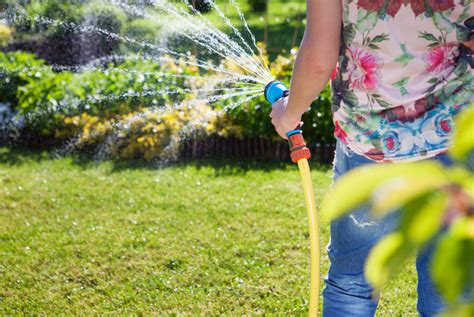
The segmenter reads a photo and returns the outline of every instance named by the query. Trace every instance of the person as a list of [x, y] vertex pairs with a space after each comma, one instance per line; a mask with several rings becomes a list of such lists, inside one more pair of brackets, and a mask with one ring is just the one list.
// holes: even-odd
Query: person
[[[301, 116], [326, 85], [336, 64], [337, 72], [331, 83], [332, 95], [332, 110], [337, 142], [334, 165], [334, 179], [361, 165], [375, 163], [412, 161], [435, 158], [444, 164], [450, 164], [446, 153], [453, 131], [453, 117], [473, 100], [472, 40], [474, 7], [469, 0], [307, 0], [307, 27], [295, 62], [289, 96], [275, 103], [270, 115], [273, 125], [280, 136], [286, 139], [286, 133], [301, 124]], [[397, 226], [396, 212], [378, 221], [370, 218], [368, 208], [360, 207], [350, 214], [331, 223], [331, 237], [328, 252], [331, 263], [323, 293], [323, 316], [374, 316], [378, 301], [363, 274], [364, 262], [370, 250], [379, 239]], [[433, 316], [443, 310], [443, 301], [430, 280], [429, 266], [433, 244], [418, 253], [416, 264], [418, 275], [418, 299], [417, 308], [421, 316]]]

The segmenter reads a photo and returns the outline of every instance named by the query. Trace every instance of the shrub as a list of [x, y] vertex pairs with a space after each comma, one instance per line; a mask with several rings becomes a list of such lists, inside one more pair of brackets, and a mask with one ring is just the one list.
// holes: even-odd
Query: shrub
[[209, 106], [204, 104], [189, 106], [183, 104], [180, 108], [167, 107], [156, 109], [142, 109], [109, 119], [102, 118], [84, 113], [77, 116], [64, 118], [64, 123], [73, 127], [69, 131], [78, 132], [79, 136], [76, 140], [76, 144], [79, 148], [93, 146], [101, 148], [103, 153], [111, 157], [116, 157], [128, 159], [137, 158], [144, 158], [149, 161], [156, 158], [167, 159], [173, 159], [177, 158], [183, 140], [190, 137], [203, 137], [213, 134], [226, 135], [230, 129], [239, 129], [230, 125], [220, 126], [217, 122], [223, 122], [222, 117]]
[[[86, 144], [95, 146], [118, 135], [118, 126], [124, 127], [130, 118], [138, 117], [140, 123], [135, 130], [131, 130], [121, 138], [114, 137], [121, 142], [117, 149], [111, 152], [123, 157], [134, 157], [146, 154], [147, 159], [154, 158], [162, 153], [162, 145], [138, 142], [138, 138], [145, 138], [143, 127], [147, 119], [152, 120], [159, 108], [168, 105], [182, 105], [191, 107], [195, 100], [201, 98], [202, 92], [197, 88], [236, 88], [236, 85], [215, 87], [212, 81], [226, 79], [217, 73], [209, 72], [201, 74], [198, 68], [181, 61], [176, 62], [172, 59], [165, 56], [159, 62], [139, 55], [131, 56], [96, 69], [90, 68], [82, 72], [74, 73], [69, 71], [55, 72], [41, 60], [36, 60], [32, 55], [21, 53], [1, 53], [0, 58], [4, 76], [0, 78], [0, 101], [13, 102], [26, 123], [28, 133], [38, 136], [46, 136], [59, 138], [70, 138], [77, 134], [81, 134], [81, 146]], [[207, 106], [214, 114], [214, 120], [203, 121], [209, 126], [205, 129], [198, 125], [195, 131], [204, 131], [203, 136], [215, 134], [225, 137], [279, 139], [268, 117], [272, 107], [264, 99], [263, 94], [235, 108], [235, 103], [242, 100], [232, 98], [215, 102]], [[303, 127], [308, 143], [333, 142], [329, 92], [327, 88], [303, 117], [306, 124]], [[293, 50], [293, 55], [277, 58], [271, 65], [275, 78], [288, 83], [295, 56]], [[190, 116], [178, 120], [185, 127], [191, 127], [193, 122], [183, 123]], [[197, 114], [207, 114], [198, 110], [192, 118], [198, 122]], [[225, 68], [233, 69], [231, 62], [226, 62]], [[168, 129], [168, 139], [176, 131]], [[183, 136], [173, 136], [176, 141]], [[221, 112], [225, 108], [230, 110]]]
[[45, 24], [35, 21], [35, 17], [41, 17], [49, 19], [56, 20], [78, 24], [82, 22], [82, 5], [72, 3], [58, 0], [50, 0], [44, 1], [32, 0], [31, 2], [23, 6], [17, 5], [12, 5], [9, 9], [14, 11], [10, 16], [10, 24], [16, 28], [18, 32], [17, 33], [20, 39], [26, 39], [32, 37], [37, 38], [42, 36], [45, 37], [58, 37], [70, 35], [71, 31], [67, 29], [53, 26], [49, 24]]
[[187, 91], [192, 84], [182, 77], [168, 76], [169, 74], [179, 72], [184, 75], [196, 74], [197, 69], [180, 63], [168, 62], [160, 64], [137, 56], [125, 60], [118, 66], [111, 65], [103, 70], [90, 70], [80, 73], [65, 72], [57, 73], [53, 72], [47, 68], [42, 72], [37, 72], [34, 77], [28, 77], [26, 83], [18, 89], [18, 107], [23, 115], [26, 115], [30, 125], [35, 127], [42, 135], [53, 135], [54, 131], [62, 127], [62, 119], [66, 116], [73, 116], [85, 112], [93, 116], [109, 118], [122, 114], [132, 112], [145, 105], [159, 107], [168, 102], [172, 104], [178, 104], [191, 94]]
[[134, 19], [128, 23], [125, 29], [125, 35], [131, 38], [138, 39], [142, 41], [153, 43], [157, 42], [157, 38], [159, 34], [159, 31], [161, 27], [160, 23], [157, 21], [146, 19]]
[[250, 6], [252, 12], [263, 12], [267, 10], [267, 0], [248, 0], [248, 2]]
[[0, 102], [5, 103], [9, 103], [14, 106], [18, 103], [17, 94], [18, 88], [27, 84], [31, 79], [37, 77], [36, 70], [46, 69], [51, 70], [44, 65], [44, 61], [36, 59], [33, 54], [23, 53], [22, 52], [6, 53], [0, 52]]
[[11, 28], [5, 25], [0, 23], [0, 47], [3, 46], [7, 45], [10, 41], [12, 37], [14, 31], [13, 28]]
[[96, 2], [92, 2], [84, 8], [83, 19], [84, 23], [93, 25], [99, 28], [115, 33], [120, 34], [124, 25], [125, 25], [127, 17], [123, 10], [118, 7], [113, 5], [100, 3]]
[[210, 12], [212, 9], [213, 4], [213, 0], [188, 0], [188, 3], [193, 6], [194, 9], [199, 12], [204, 13]]

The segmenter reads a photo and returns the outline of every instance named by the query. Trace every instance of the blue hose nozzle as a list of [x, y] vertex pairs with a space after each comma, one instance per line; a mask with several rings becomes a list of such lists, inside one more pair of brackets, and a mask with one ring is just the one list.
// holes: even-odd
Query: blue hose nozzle
[[272, 104], [279, 100], [280, 99], [288, 95], [289, 91], [287, 87], [281, 82], [276, 80], [271, 82], [265, 87], [264, 94], [266, 100]]

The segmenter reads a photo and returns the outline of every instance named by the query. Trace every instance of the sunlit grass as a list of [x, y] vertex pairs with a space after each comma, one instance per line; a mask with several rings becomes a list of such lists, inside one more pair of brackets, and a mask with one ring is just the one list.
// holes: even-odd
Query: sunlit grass
[[[52, 160], [46, 155], [14, 151], [0, 148], [0, 315], [37, 314], [55, 315], [147, 313], [195, 315], [250, 315], [258, 313], [305, 314], [307, 306], [309, 275], [307, 222], [297, 169], [291, 164], [259, 163], [250, 161], [196, 162], [157, 168], [147, 165], [105, 162], [97, 163], [69, 158]], [[415, 313], [415, 272], [411, 264], [383, 294], [379, 312], [381, 316], [406, 316]], [[313, 166], [313, 178], [319, 204], [330, 183], [330, 168], [322, 166]], [[322, 246], [328, 243], [328, 225], [322, 228]], [[324, 251], [322, 273], [327, 273], [328, 260]]]

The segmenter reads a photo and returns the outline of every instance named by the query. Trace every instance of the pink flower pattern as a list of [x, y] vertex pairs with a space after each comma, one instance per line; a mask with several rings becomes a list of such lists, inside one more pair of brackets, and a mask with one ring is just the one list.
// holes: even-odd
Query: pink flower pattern
[[373, 53], [366, 50], [362, 48], [354, 48], [350, 47], [348, 50], [348, 66], [347, 70], [351, 88], [356, 88], [368, 91], [372, 90], [376, 88], [379, 81], [378, 69], [380, 65], [378, 57]]
[[467, 26], [458, 22], [472, 15], [473, 5], [468, 1], [439, 0], [344, 0], [342, 55], [339, 59], [337, 75], [332, 80], [335, 137], [345, 143], [356, 153], [375, 161], [393, 161], [416, 160], [434, 156], [447, 150], [454, 130], [453, 117], [474, 99], [474, 75], [461, 49], [461, 45], [469, 34], [466, 30]]
[[433, 48], [426, 54], [425, 58], [427, 62], [426, 70], [431, 73], [435, 73], [435, 74], [443, 72], [446, 69], [454, 65], [459, 54], [459, 48], [457, 44], [451, 43], [439, 45]]

